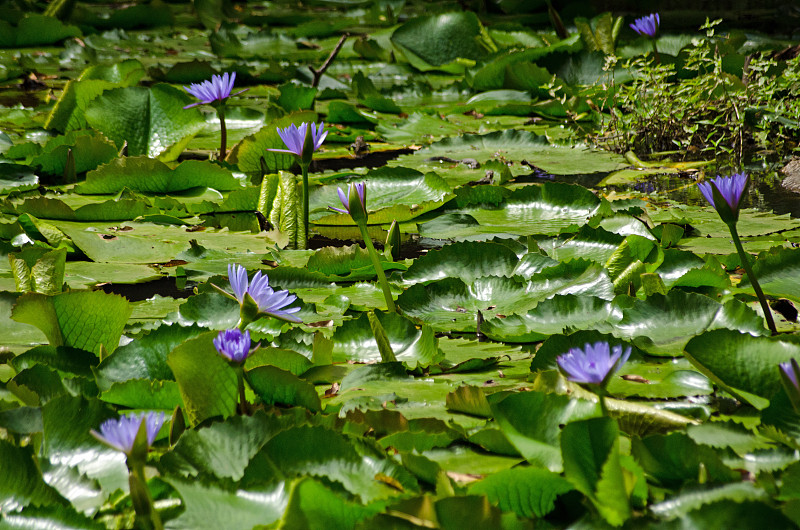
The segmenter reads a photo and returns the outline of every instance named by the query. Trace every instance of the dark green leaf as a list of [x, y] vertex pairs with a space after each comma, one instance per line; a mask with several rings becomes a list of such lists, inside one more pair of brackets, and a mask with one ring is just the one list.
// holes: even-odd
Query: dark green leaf
[[146, 155], [152, 157], [160, 156], [170, 159], [176, 158], [191, 138], [202, 128], [204, 121], [198, 109], [182, 109], [186, 105], [192, 102], [192, 98], [183, 91], [166, 84], [157, 84], [151, 87], [122, 87], [105, 91], [86, 106], [85, 116], [89, 125], [102, 132], [120, 148], [127, 142], [129, 155], [134, 156]]
[[248, 370], [245, 376], [247, 381], [251, 386], [256, 394], [267, 404], [278, 404], [304, 407], [317, 413], [321, 408], [321, 402], [313, 385], [299, 378], [290, 372], [283, 370], [274, 366], [265, 365]]
[[125, 298], [100, 291], [75, 291], [60, 294], [50, 297], [34, 293], [27, 294], [19, 298], [12, 313], [14, 320], [34, 325], [44, 332], [51, 346], [65, 346], [82, 349], [98, 354], [101, 344], [108, 353], [116, 349], [125, 324], [131, 312], [130, 304]]
[[[599, 416], [600, 407], [597, 403], [581, 400], [575, 400], [565, 396], [530, 391], [510, 395], [496, 403], [492, 403], [492, 410], [500, 428], [517, 450], [531, 463], [558, 472], [563, 469], [560, 445], [561, 427], [569, 422]], [[538, 418], [535, 422], [530, 418]]]
[[512, 511], [524, 518], [543, 517], [554, 509], [557, 497], [574, 489], [569, 482], [557, 474], [544, 469], [525, 467], [518, 467], [493, 474], [470, 486], [468, 492], [472, 494], [485, 494], [491, 502], [495, 503], [504, 511]]
[[177, 518], [169, 522], [168, 528], [176, 530], [195, 530], [199, 528], [224, 528], [228, 530], [250, 530], [256, 526], [273, 523], [279, 519], [286, 508], [288, 497], [283, 484], [255, 489], [238, 489], [230, 491], [195, 481], [187, 481], [176, 478], [168, 478], [168, 482], [176, 489], [185, 506], [185, 511]]
[[114, 194], [126, 189], [147, 193], [160, 194], [187, 190], [199, 187], [206, 187], [224, 191], [241, 189], [241, 184], [229, 171], [209, 162], [190, 160], [181, 163], [173, 169], [158, 160], [142, 156], [140, 157], [120, 158], [87, 174], [86, 181], [76, 186], [76, 192], [83, 194]]
[[237, 386], [237, 377], [234, 371], [216, 350], [212, 342], [218, 332], [209, 332], [184, 342], [168, 354], [167, 363], [171, 369], [179, 386], [181, 395], [186, 406], [185, 410], [191, 424], [196, 425], [209, 418], [217, 416], [227, 417], [233, 414], [238, 399]]

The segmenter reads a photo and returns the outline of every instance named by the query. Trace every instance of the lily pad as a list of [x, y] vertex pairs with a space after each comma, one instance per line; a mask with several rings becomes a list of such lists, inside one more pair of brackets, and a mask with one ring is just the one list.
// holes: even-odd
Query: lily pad
[[112, 194], [127, 189], [147, 193], [167, 193], [187, 190], [199, 187], [208, 187], [223, 191], [241, 189], [241, 182], [228, 171], [209, 162], [190, 160], [181, 163], [172, 169], [162, 162], [148, 157], [126, 157], [117, 159], [87, 174], [86, 181], [77, 185], [75, 189], [78, 194]]
[[119, 263], [166, 263], [176, 258], [182, 252], [191, 248], [192, 241], [199, 242], [203, 247], [225, 251], [232, 257], [239, 253], [247, 254], [266, 247], [270, 240], [264, 236], [245, 233], [233, 233], [226, 230], [207, 230], [200, 232], [193, 232], [181, 227], [160, 225], [151, 223], [125, 223], [121, 226], [111, 226], [107, 223], [96, 224], [58, 221], [56, 225], [91, 259], [96, 262]]
[[781, 380], [778, 367], [778, 363], [787, 362], [792, 358], [800, 358], [800, 346], [791, 342], [783, 341], [778, 338], [760, 337], [731, 330], [714, 330], [692, 339], [686, 346], [686, 352], [693, 364], [714, 381], [734, 391], [739, 390], [769, 399], [781, 390]]
[[[354, 182], [363, 181], [366, 185], [366, 206], [369, 214], [368, 223], [373, 224], [386, 224], [396, 220], [400, 222], [415, 218], [437, 207], [450, 196], [451, 187], [435, 173], [423, 174], [413, 169], [392, 167], [386, 167], [370, 171], [364, 178], [350, 178]], [[353, 225], [352, 217], [345, 214], [324, 214], [329, 206], [343, 207], [336, 188], [348, 189], [345, 184], [324, 184], [310, 191], [310, 202], [311, 218], [316, 224], [327, 225]]]
[[9, 164], [0, 164], [0, 194], [8, 194], [11, 190], [24, 191], [38, 187], [39, 182], [39, 178], [28, 165]]
[[403, 281], [407, 284], [426, 283], [445, 278], [461, 278], [465, 283], [486, 276], [504, 276], [509, 277], [513, 274], [518, 261], [516, 254], [507, 247], [496, 243], [486, 242], [464, 242], [447, 245], [417, 258], [403, 275]]
[[57, 18], [36, 13], [27, 13], [18, 23], [15, 27], [4, 20], [0, 23], [0, 48], [21, 47], [29, 47], [55, 43], [70, 37], [79, 37], [82, 33], [78, 27], [65, 24]]
[[[438, 348], [437, 341], [431, 328], [426, 326], [420, 330], [408, 319], [396, 314], [377, 312], [378, 319], [386, 331], [390, 343], [397, 360], [407, 363], [412, 367], [430, 365], [441, 359], [443, 355]], [[335, 331], [333, 338], [333, 361], [350, 360], [364, 362], [381, 360], [381, 355], [373, 331], [366, 314], [362, 314], [359, 318], [347, 321]]]
[[560, 334], [569, 329], [590, 329], [606, 322], [615, 322], [621, 318], [622, 313], [618, 307], [606, 300], [589, 296], [557, 295], [551, 299], [542, 301], [533, 309], [524, 314], [486, 320], [482, 328], [483, 333], [490, 338], [507, 342], [532, 342], [542, 340], [550, 335]]
[[127, 144], [130, 156], [146, 155], [152, 157], [161, 156], [167, 159], [175, 159], [190, 138], [203, 127], [204, 121], [197, 108], [186, 109], [182, 108], [192, 102], [192, 98], [183, 91], [166, 84], [157, 84], [149, 88], [141, 87], [125, 87], [112, 89], [104, 92], [88, 104], [85, 112], [86, 120], [90, 126], [102, 132], [120, 148]]
[[526, 311], [536, 305], [536, 297], [526, 292], [522, 283], [511, 278], [488, 276], [476, 279], [468, 284], [457, 278], [447, 278], [424, 284], [413, 285], [397, 298], [397, 304], [405, 314], [417, 318], [430, 325], [437, 331], [451, 331], [472, 332], [476, 331], [478, 311], [486, 318]]
[[558, 183], [546, 183], [542, 185], [533, 185], [515, 189], [505, 202], [494, 208], [482, 208], [474, 206], [461, 209], [458, 215], [469, 216], [477, 221], [485, 230], [490, 229], [495, 233], [500, 232], [522, 235], [531, 235], [536, 234], [553, 235], [568, 227], [583, 225], [593, 216], [600, 211], [601, 201], [584, 187]]
[[623, 318], [610, 325], [597, 328], [606, 329], [617, 337], [630, 339], [641, 349], [651, 354], [660, 355], [679, 355], [687, 342], [695, 336], [714, 329], [735, 329], [755, 335], [762, 335], [766, 333], [762, 318], [744, 304], [735, 300], [721, 304], [710, 298], [702, 295], [675, 290], [671, 290], [666, 296], [657, 294], [649, 296], [646, 300], [633, 299], [631, 305], [623, 309]]
[[578, 147], [559, 147], [550, 145], [544, 136], [521, 130], [510, 129], [481, 135], [475, 134], [467, 134], [457, 137], [448, 137], [416, 152], [413, 156], [427, 158], [434, 156], [444, 156], [454, 159], [473, 158], [482, 163], [495, 157], [515, 164], [515, 174], [520, 174], [519, 166], [524, 159], [547, 173], [558, 175], [568, 175], [607, 172], [614, 171], [628, 164], [623, 157], [601, 150]]
[[454, 12], [413, 18], [395, 30], [391, 38], [392, 43], [399, 48], [414, 67], [424, 71], [438, 68], [459, 71], [452, 63], [460, 59], [477, 60], [487, 55], [487, 50], [479, 44], [482, 30], [481, 24], [475, 13], [468, 12]]

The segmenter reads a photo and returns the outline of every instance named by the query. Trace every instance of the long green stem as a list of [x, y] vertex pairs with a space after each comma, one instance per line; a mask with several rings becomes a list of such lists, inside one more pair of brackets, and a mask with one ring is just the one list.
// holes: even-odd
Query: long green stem
[[747, 255], [742, 246], [735, 224], [728, 224], [729, 228], [742, 265], [759, 300], [770, 331], [774, 336], [778, 333], [773, 319], [770, 307], [753, 271]]
[[216, 108], [220, 124], [220, 128], [221, 142], [220, 147], [219, 160], [224, 160], [226, 156], [227, 133], [225, 119], [225, 105], [221, 105]]
[[249, 406], [246, 399], [244, 381], [244, 371], [243, 366], [236, 367], [237, 377], [237, 382], [239, 398], [239, 410], [240, 414], [245, 415], [250, 415]]
[[601, 408], [601, 412], [604, 417], [609, 417], [609, 414], [606, 402], [606, 399], [603, 393], [598, 393], [599, 403]]
[[389, 284], [382, 267], [376, 250], [368, 233], [366, 222], [356, 222], [359, 228], [363, 238], [377, 275], [379, 283], [381, 286], [388, 310], [392, 312], [397, 312], [392, 296]]
[[131, 463], [129, 458], [129, 479], [131, 499], [136, 513], [137, 524], [141, 527], [150, 530], [163, 530], [163, 524], [158, 513], [155, 508], [147, 486], [144, 470], [144, 464], [140, 462], [135, 462]]
[[659, 52], [658, 51], [656, 41], [654, 37], [652, 40], [652, 44], [654, 55], [655, 64], [661, 64]]
[[302, 176], [303, 181], [302, 184], [303, 218], [304, 224], [305, 238], [306, 246], [308, 241], [309, 219], [309, 196], [308, 165], [301, 164]]

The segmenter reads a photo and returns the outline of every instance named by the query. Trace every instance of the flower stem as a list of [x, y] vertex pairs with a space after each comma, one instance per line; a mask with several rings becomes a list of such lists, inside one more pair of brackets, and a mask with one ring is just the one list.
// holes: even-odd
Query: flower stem
[[605, 395], [601, 392], [602, 393], [598, 393], [599, 403], [601, 408], [601, 412], [604, 417], [610, 417], [606, 402]]
[[766, 298], [754, 274], [747, 255], [742, 246], [735, 223], [730, 223], [728, 226], [743, 267], [758, 298], [768, 326], [773, 336], [778, 334], [772, 315], [771, 310], [766, 300]]
[[244, 371], [243, 366], [236, 366], [237, 382], [239, 398], [239, 413], [243, 415], [249, 415], [250, 413], [248, 404], [246, 400], [245, 390], [244, 383]]
[[144, 464], [141, 462], [131, 462], [132, 458], [129, 458], [129, 469], [130, 473], [129, 477], [130, 493], [136, 516], [137, 526], [150, 530], [162, 530], [164, 528], [159, 515], [155, 508], [147, 486], [144, 470]]
[[655, 64], [661, 64], [660, 57], [657, 47], [656, 40], [654, 37], [652, 40], [652, 44], [654, 55]]
[[388, 311], [397, 312], [392, 296], [389, 284], [382, 267], [376, 250], [367, 231], [367, 226], [365, 221], [357, 222], [357, 223], [376, 272], [386, 303]]
[[304, 239], [305, 243], [304, 248], [306, 247], [308, 241], [309, 219], [309, 198], [308, 165], [301, 164], [302, 178], [302, 191], [303, 211], [302, 209], [303, 219]]
[[224, 160], [226, 156], [227, 133], [225, 119], [225, 104], [217, 106], [217, 113], [220, 123], [220, 132], [221, 140], [220, 147], [219, 160]]

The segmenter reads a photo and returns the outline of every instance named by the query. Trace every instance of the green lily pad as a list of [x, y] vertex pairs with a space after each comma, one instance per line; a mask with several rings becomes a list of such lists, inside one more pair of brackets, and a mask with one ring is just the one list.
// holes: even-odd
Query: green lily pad
[[666, 296], [657, 294], [652, 295], [645, 300], [634, 299], [630, 306], [624, 307], [622, 318], [607, 326], [601, 326], [596, 329], [607, 330], [618, 337], [632, 340], [640, 349], [655, 355], [679, 355], [688, 341], [697, 335], [716, 329], [734, 329], [755, 335], [762, 335], [766, 333], [762, 318], [743, 303], [734, 300], [721, 304], [710, 298], [702, 295], [675, 290], [671, 290]]
[[[378, 318], [385, 330], [397, 360], [409, 364], [412, 368], [418, 365], [427, 366], [440, 360], [443, 356], [439, 349], [432, 328], [425, 326], [420, 330], [408, 319], [396, 314], [377, 312]], [[333, 339], [334, 343], [333, 358], [336, 363], [345, 360], [364, 362], [381, 360], [379, 348], [366, 314], [355, 319], [347, 321], [334, 332]]]
[[555, 501], [558, 496], [573, 490], [574, 486], [565, 479], [557, 474], [544, 469], [518, 467], [496, 473], [485, 478], [477, 483], [470, 485], [469, 490], [470, 494], [486, 494], [492, 502], [498, 503], [499, 507], [505, 511], [513, 511], [523, 518], [543, 517], [555, 509]]
[[577, 259], [549, 267], [544, 268], [530, 277], [526, 286], [526, 293], [534, 299], [539, 300], [557, 295], [587, 295], [609, 300], [614, 298], [614, 289], [608, 275], [608, 271], [598, 264], [587, 260]]
[[[563, 468], [560, 446], [561, 427], [569, 422], [598, 416], [600, 409], [597, 403], [584, 400], [578, 400], [565, 396], [532, 391], [510, 394], [498, 402], [492, 404], [492, 410], [499, 426], [508, 439], [530, 463], [559, 473]], [[538, 421], [530, 421], [534, 416]]]
[[128, 220], [141, 216], [158, 212], [156, 208], [144, 201], [135, 199], [107, 200], [100, 202], [92, 202], [88, 201], [80, 207], [74, 208], [59, 199], [42, 196], [29, 198], [15, 206], [14, 210], [21, 214], [25, 213], [40, 218], [55, 220], [84, 221], [117, 221]]
[[486, 318], [526, 311], [536, 305], [537, 298], [526, 292], [522, 283], [515, 279], [503, 277], [487, 276], [476, 279], [468, 284], [457, 278], [447, 278], [424, 284], [413, 285], [397, 298], [397, 303], [404, 313], [428, 324], [436, 331], [453, 331], [472, 332], [476, 331], [478, 311]]
[[439, 140], [451, 134], [461, 134], [475, 131], [466, 129], [463, 125], [455, 124], [445, 119], [420, 112], [414, 112], [406, 118], [390, 118], [386, 120], [381, 120], [375, 129], [385, 140], [394, 143], [408, 145], [423, 143], [429, 143], [434, 140]]
[[[368, 223], [373, 224], [386, 224], [396, 220], [400, 222], [415, 218], [437, 207], [450, 196], [451, 188], [444, 180], [434, 173], [423, 174], [413, 169], [394, 167], [386, 167], [370, 171], [364, 179], [350, 179], [356, 182], [362, 180], [366, 185], [366, 206], [369, 214]], [[336, 188], [342, 188], [346, 193], [347, 187], [343, 184], [327, 184], [314, 188], [310, 193], [310, 202], [311, 218], [314, 223], [324, 225], [351, 225], [355, 224], [348, 214], [324, 214], [329, 206], [341, 208], [342, 204]]]
[[77, 223], [66, 221], [58, 221], [57, 225], [92, 261], [112, 263], [166, 263], [178, 257], [178, 255], [192, 247], [192, 241], [196, 241], [206, 248], [224, 251], [233, 259], [239, 254], [249, 254], [259, 249], [264, 249], [271, 241], [266, 237], [245, 232], [233, 233], [226, 230], [209, 230], [193, 232], [181, 227], [144, 223], [127, 222], [120, 226], [108, 226], [109, 223]]
[[625, 237], [612, 233], [601, 227], [595, 228], [584, 225], [575, 233], [569, 233], [546, 239], [537, 239], [537, 244], [548, 256], [561, 261], [567, 261], [577, 258], [588, 259], [604, 265], [623, 241]]
[[[530, 47], [522, 51], [514, 49], [493, 56], [491, 60], [476, 69], [472, 82], [474, 90], [487, 90], [503, 88], [513, 79], [513, 74], [518, 67], [527, 68], [530, 63], [548, 55], [560, 51], [566, 51], [573, 52], [578, 51], [584, 46], [577, 31], [565, 39], [561, 39], [548, 46], [542, 46]], [[542, 72], [537, 72], [533, 74], [545, 79]], [[548, 75], [545, 82], [552, 77]]]
[[56, 43], [70, 37], [78, 37], [83, 35], [78, 27], [65, 24], [55, 17], [34, 13], [27, 13], [18, 23], [15, 27], [4, 20], [0, 23], [0, 48], [8, 48], [15, 47], [19, 48], [37, 46]]
[[522, 315], [513, 315], [503, 318], [486, 319], [482, 327], [482, 332], [490, 338], [507, 342], [532, 342], [541, 340], [549, 336], [562, 333], [567, 329], [590, 329], [608, 321], [615, 322], [621, 318], [621, 310], [611, 302], [591, 296], [557, 295], [551, 299], [542, 301], [533, 309]]
[[573, 185], [556, 183], [546, 183], [540, 186], [533, 185], [515, 189], [505, 202], [497, 207], [490, 209], [473, 206], [460, 209], [456, 217], [447, 218], [447, 220], [435, 219], [420, 226], [421, 233], [440, 238], [446, 238], [459, 233], [458, 225], [476, 220], [484, 233], [506, 233], [522, 235], [544, 234], [553, 235], [569, 227], [583, 225], [601, 209], [601, 201], [585, 188]]
[[195, 425], [209, 418], [217, 416], [227, 417], [233, 414], [238, 398], [236, 373], [214, 347], [212, 341], [219, 332], [208, 332], [191, 339], [186, 340], [169, 353], [166, 361], [175, 376], [190, 424]]
[[544, 136], [521, 130], [510, 129], [481, 135], [467, 134], [457, 137], [449, 137], [434, 143], [414, 154], [413, 157], [428, 158], [434, 156], [444, 156], [454, 159], [473, 158], [483, 162], [496, 157], [507, 162], [514, 162], [514, 173], [519, 174], [521, 161], [525, 160], [548, 173], [556, 175], [567, 175], [606, 172], [618, 169], [628, 164], [623, 157], [600, 150], [577, 147], [552, 147]]
[[734, 391], [738, 390], [769, 399], [781, 390], [781, 380], [778, 367], [779, 363], [787, 362], [792, 358], [800, 358], [800, 346], [791, 342], [783, 341], [778, 338], [760, 337], [731, 330], [714, 330], [694, 338], [686, 345], [686, 354], [695, 366], [714, 381]]
[[24, 191], [36, 188], [39, 184], [39, 178], [28, 165], [8, 164], [0, 164], [0, 194], [7, 194], [12, 191]]
[[487, 49], [480, 44], [482, 28], [480, 21], [474, 13], [468, 11], [464, 12], [454, 12], [413, 18], [397, 29], [392, 35], [391, 40], [394, 45], [399, 48], [414, 67], [423, 71], [436, 69], [453, 70], [455, 65], [450, 64], [462, 59], [477, 60], [487, 55]]
[[81, 73], [79, 80], [101, 80], [123, 86], [135, 86], [146, 73], [141, 62], [135, 59], [129, 59], [113, 64], [97, 64], [89, 67]]
[[507, 247], [499, 244], [488, 242], [464, 242], [447, 245], [417, 258], [403, 275], [403, 281], [407, 284], [426, 283], [445, 278], [459, 278], [465, 282], [470, 282], [476, 279], [487, 276], [512, 276], [518, 261], [516, 254]]
[[98, 291], [73, 291], [50, 296], [35, 293], [28, 293], [19, 298], [12, 312], [12, 318], [17, 321], [37, 326], [46, 335], [51, 346], [65, 346], [86, 350], [99, 355], [101, 346], [108, 352], [112, 352], [117, 348], [122, 331], [131, 311], [128, 301], [122, 297]]
[[[368, 252], [357, 245], [343, 247], [327, 247], [319, 250], [310, 257], [306, 265], [308, 270], [321, 272], [326, 275], [332, 280], [365, 280], [375, 278], [376, 272]], [[381, 260], [381, 265], [384, 271], [399, 270], [406, 270], [404, 265], [384, 260]]]
[[285, 509], [288, 499], [284, 484], [271, 487], [255, 487], [250, 489], [233, 491], [196, 481], [170, 477], [168, 481], [176, 490], [186, 508], [179, 516], [170, 522], [170, 528], [177, 530], [190, 530], [205, 526], [223, 527], [233, 530], [247, 530], [257, 526], [277, 521]]
[[321, 527], [348, 528], [353, 528], [361, 521], [381, 511], [384, 502], [379, 501], [366, 505], [350, 501], [330, 488], [311, 478], [307, 477], [299, 480], [292, 488], [288, 506], [282, 518], [287, 527], [300, 528], [317, 528]]
[[[800, 272], [800, 252], [796, 249], [781, 249], [775, 248], [759, 255], [753, 264], [753, 271], [764, 293], [774, 296], [787, 298], [800, 303], [800, 282], [797, 277]], [[744, 275], [738, 287], [749, 292], [753, 292], [752, 284], [748, 276]]]
[[65, 86], [60, 96], [48, 117], [44, 127], [50, 130], [56, 130], [63, 133], [68, 131], [85, 129], [89, 128], [85, 114], [89, 103], [105, 91], [117, 87], [116, 83], [109, 80], [99, 79], [88, 79], [86, 80], [70, 80]]
[[172, 169], [162, 162], [148, 157], [127, 157], [118, 159], [87, 174], [86, 181], [77, 185], [75, 189], [78, 194], [109, 194], [116, 193], [126, 188], [132, 190], [147, 193], [167, 193], [186, 190], [198, 187], [207, 187], [225, 191], [240, 189], [242, 184], [228, 171], [209, 162], [190, 160], [181, 163]]
[[80, 174], [96, 168], [101, 165], [110, 162], [118, 156], [118, 149], [114, 144], [100, 133], [95, 131], [69, 131], [66, 135], [53, 138], [44, 145], [41, 153], [31, 159], [31, 165], [38, 167], [40, 171], [52, 175], [63, 175], [67, 163], [68, 151], [72, 152], [75, 173]]
[[128, 155], [135, 156], [145, 155], [152, 157], [160, 156], [166, 159], [175, 159], [191, 138], [203, 127], [204, 121], [200, 113], [196, 108], [184, 109], [186, 105], [193, 102], [191, 97], [185, 92], [166, 84], [157, 84], [149, 88], [141, 87], [129, 87], [115, 88], [104, 92], [89, 103], [85, 112], [86, 120], [90, 126], [102, 132], [116, 144], [117, 148], [122, 148], [123, 144], [128, 144]]

